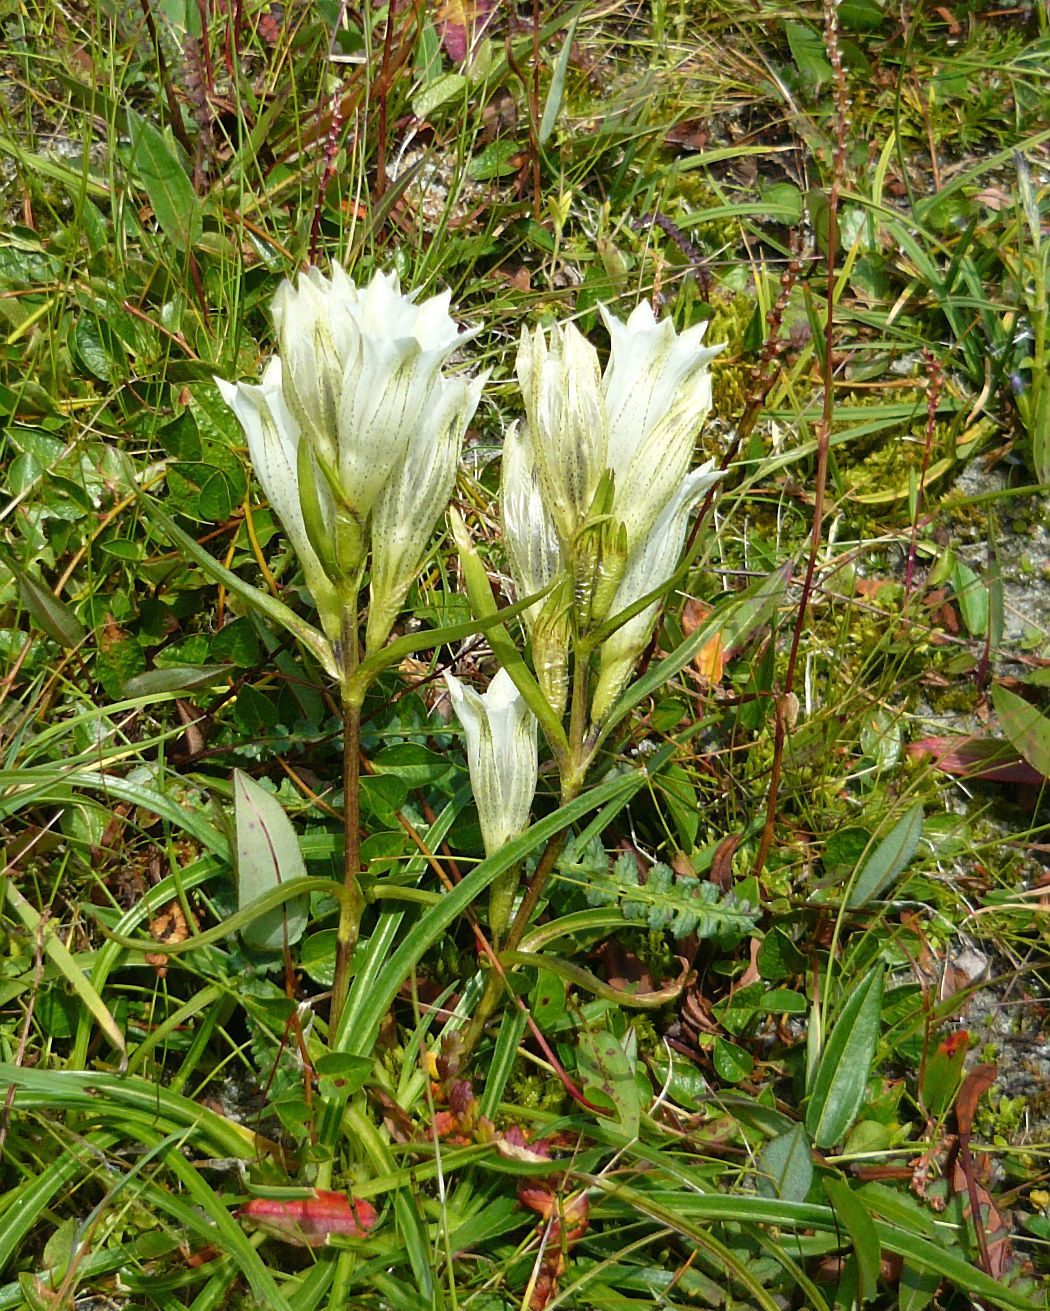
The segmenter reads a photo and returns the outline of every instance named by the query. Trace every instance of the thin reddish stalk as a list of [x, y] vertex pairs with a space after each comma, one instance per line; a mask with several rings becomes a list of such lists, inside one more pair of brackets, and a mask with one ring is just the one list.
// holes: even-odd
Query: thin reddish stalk
[[834, 76], [836, 92], [836, 138], [828, 212], [826, 310], [823, 368], [823, 409], [817, 432], [817, 455], [811, 542], [784, 680], [784, 691], [775, 700], [774, 747], [768, 792], [765, 822], [755, 862], [754, 875], [760, 878], [772, 845], [786, 738], [786, 713], [793, 687], [801, 641], [813, 587], [823, 530], [824, 506], [834, 405], [834, 307], [835, 303], [837, 212], [845, 165], [846, 135], [848, 124], [848, 95], [839, 42], [838, 16], [835, 0], [824, 0], [825, 44]]

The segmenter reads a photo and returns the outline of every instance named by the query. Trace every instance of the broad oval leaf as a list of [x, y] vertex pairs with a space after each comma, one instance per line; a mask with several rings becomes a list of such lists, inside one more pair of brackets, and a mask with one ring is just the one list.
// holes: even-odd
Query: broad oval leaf
[[759, 1156], [759, 1173], [756, 1178], [757, 1191], [764, 1196], [781, 1198], [789, 1201], [804, 1202], [813, 1179], [813, 1167], [811, 1149], [804, 1127], [795, 1123], [787, 1132], [780, 1134], [765, 1146]]
[[991, 690], [991, 698], [1003, 730], [1010, 742], [1026, 761], [1045, 778], [1050, 777], [1050, 721], [1020, 696], [999, 685], [994, 685]]
[[614, 1035], [606, 1030], [586, 1030], [581, 1033], [577, 1053], [578, 1071], [581, 1078], [585, 1095], [607, 1103], [614, 1113], [625, 1136], [633, 1140], [639, 1132], [641, 1105], [635, 1074], [635, 1062]]
[[820, 1148], [829, 1148], [841, 1140], [852, 1124], [864, 1098], [879, 1031], [883, 990], [883, 971], [880, 967], [861, 980], [851, 993], [834, 1025], [818, 1065], [810, 1093], [805, 1122], [816, 1146]]
[[[238, 906], [241, 911], [261, 896], [293, 879], [305, 877], [306, 871], [295, 831], [279, 801], [243, 772], [234, 770], [233, 785], [237, 848]], [[308, 924], [309, 896], [304, 894], [261, 914], [241, 931], [245, 943], [254, 949], [279, 950], [298, 941]]]
[[203, 219], [201, 204], [186, 173], [162, 132], [129, 108], [127, 112], [129, 136], [132, 142], [131, 162], [133, 170], [146, 192], [161, 231], [179, 251], [189, 250], [200, 235]]

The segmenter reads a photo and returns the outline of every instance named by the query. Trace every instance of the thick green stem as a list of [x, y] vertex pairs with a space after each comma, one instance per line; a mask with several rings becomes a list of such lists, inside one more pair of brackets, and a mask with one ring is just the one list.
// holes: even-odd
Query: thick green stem
[[330, 1033], [337, 1031], [349, 988], [350, 973], [364, 905], [360, 882], [360, 758], [362, 690], [356, 686], [355, 674], [358, 666], [357, 610], [348, 605], [343, 612], [342, 677], [344, 820], [344, 885], [348, 894], [341, 902], [337, 934], [336, 957], [330, 1018]]
[[[566, 835], [564, 829], [550, 838], [505, 939], [500, 945], [500, 950], [516, 950], [522, 939], [563, 846]], [[500, 972], [492, 968], [487, 978], [484, 991], [473, 1016], [463, 1030], [463, 1043], [461, 1059], [465, 1060], [474, 1050], [499, 1001], [504, 985]]]
[[[595, 747], [588, 743], [586, 734], [589, 704], [591, 645], [577, 636], [575, 642], [568, 749], [564, 757], [556, 753], [561, 779], [561, 803], [566, 805], [580, 794]], [[516, 950], [530, 924], [565, 841], [565, 830], [549, 841], [504, 939], [496, 943], [500, 952]], [[491, 970], [475, 1013], [463, 1031], [464, 1057], [473, 1051], [502, 994], [504, 983], [499, 971]]]

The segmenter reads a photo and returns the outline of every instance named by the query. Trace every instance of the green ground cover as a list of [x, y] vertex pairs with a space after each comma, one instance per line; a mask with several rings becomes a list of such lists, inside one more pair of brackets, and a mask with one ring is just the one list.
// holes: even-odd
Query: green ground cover
[[[748, 4], [304, 4], [0, 0], [0, 848], [3, 852], [0, 993], [0, 1308], [180, 1308], [806, 1307], [1044, 1307], [1050, 1259], [1047, 876], [1050, 404], [1046, 332], [1050, 268], [1050, 13], [1035, 7]], [[629, 506], [592, 479], [561, 606], [491, 619], [529, 590], [500, 515], [500, 482], [528, 407], [515, 364], [523, 329], [553, 344], [570, 321], [607, 364], [610, 326], [642, 305], [722, 351], [710, 364], [711, 406], [690, 462], [726, 470], [698, 491], [681, 567], [656, 579], [664, 608], [603, 708], [600, 659], [617, 639], [579, 560], [615, 560]], [[403, 500], [405, 523], [436, 525], [383, 633], [384, 556], [397, 534], [373, 512], [371, 566], [357, 567], [346, 508], [312, 452], [292, 480], [329, 506], [293, 550], [286, 509], [214, 379], [257, 384], [278, 343], [273, 297], [309, 265], [344, 268], [359, 287], [394, 272], [420, 305], [445, 290], [462, 331], [446, 371], [477, 391], [451, 493]], [[501, 665], [541, 716], [532, 823], [495, 839], [470, 785], [462, 690], [487, 686]]]

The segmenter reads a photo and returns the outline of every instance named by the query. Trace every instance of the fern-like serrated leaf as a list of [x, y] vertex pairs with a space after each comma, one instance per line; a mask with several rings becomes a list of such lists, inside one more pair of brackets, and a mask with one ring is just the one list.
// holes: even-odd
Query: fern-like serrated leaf
[[625, 921], [645, 921], [653, 931], [669, 931], [677, 940], [694, 933], [701, 939], [719, 938], [729, 945], [753, 931], [757, 912], [730, 893], [723, 896], [715, 884], [695, 877], [677, 877], [667, 864], [656, 863], [649, 869], [645, 883], [640, 882], [638, 861], [632, 853], [622, 853], [610, 870], [591, 866], [586, 889], [587, 902], [592, 906], [619, 905]]

